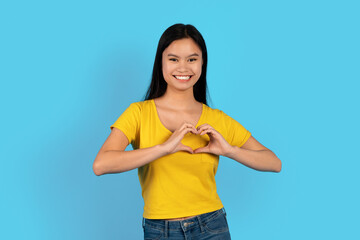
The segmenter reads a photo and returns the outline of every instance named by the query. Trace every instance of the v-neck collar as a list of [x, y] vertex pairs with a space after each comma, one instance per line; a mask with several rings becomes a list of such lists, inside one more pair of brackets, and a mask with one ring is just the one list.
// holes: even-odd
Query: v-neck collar
[[[154, 99], [151, 99], [151, 101], [153, 105], [155, 112], [156, 118], [159, 124], [160, 125], [168, 132], [172, 134], [174, 132], [172, 132], [164, 126], [160, 119], [158, 114], [156, 105]], [[205, 105], [206, 104], [202, 103], [202, 111], [199, 119], [196, 125], [195, 124], [195, 129], [201, 121], [203, 117], [205, 109]]]

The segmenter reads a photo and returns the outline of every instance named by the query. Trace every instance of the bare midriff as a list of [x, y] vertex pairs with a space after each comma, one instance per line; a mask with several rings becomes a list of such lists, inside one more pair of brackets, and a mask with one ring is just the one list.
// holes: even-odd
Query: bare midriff
[[176, 221], [183, 220], [191, 218], [198, 216], [199, 215], [196, 215], [192, 216], [179, 218], [165, 219], [161, 219], [163, 220], [172, 221]]

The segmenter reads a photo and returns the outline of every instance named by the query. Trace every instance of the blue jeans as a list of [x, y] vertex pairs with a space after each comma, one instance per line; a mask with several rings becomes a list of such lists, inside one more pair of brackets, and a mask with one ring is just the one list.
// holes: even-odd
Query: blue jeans
[[226, 216], [226, 212], [224, 208], [211, 212], [202, 214], [188, 219], [175, 221], [152, 219], [143, 218], [144, 240], [164, 240], [162, 239], [174, 240], [227, 240], [231, 239], [228, 225]]

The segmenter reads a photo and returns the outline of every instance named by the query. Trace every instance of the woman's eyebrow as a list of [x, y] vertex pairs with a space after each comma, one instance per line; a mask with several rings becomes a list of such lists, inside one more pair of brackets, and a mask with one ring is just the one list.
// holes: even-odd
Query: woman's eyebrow
[[[178, 57], [178, 58], [180, 57], [174, 54], [170, 53], [169, 52], [168, 56]], [[198, 56], [200, 55], [196, 53], [195, 53], [192, 54], [187, 57]]]

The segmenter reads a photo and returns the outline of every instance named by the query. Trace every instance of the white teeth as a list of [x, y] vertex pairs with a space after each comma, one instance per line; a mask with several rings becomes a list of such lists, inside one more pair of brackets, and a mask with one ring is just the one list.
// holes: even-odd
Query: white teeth
[[187, 80], [191, 77], [189, 76], [175, 76], [177, 79], [182, 80]]

